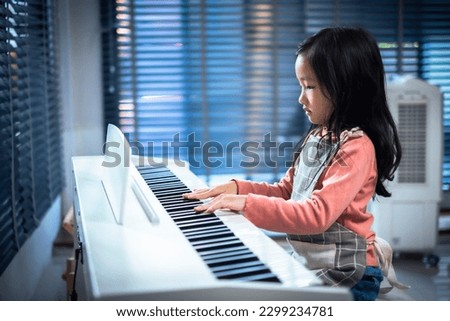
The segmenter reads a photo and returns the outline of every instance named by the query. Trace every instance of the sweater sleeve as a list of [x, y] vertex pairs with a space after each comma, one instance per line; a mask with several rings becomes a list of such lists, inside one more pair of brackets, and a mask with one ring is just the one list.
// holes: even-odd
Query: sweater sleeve
[[[273, 231], [294, 234], [316, 234], [321, 233], [330, 227], [353, 201], [361, 190], [365, 190], [364, 186], [376, 180], [376, 165], [374, 149], [370, 139], [367, 136], [348, 140], [340, 149], [330, 165], [322, 174], [317, 187], [309, 199], [302, 201], [296, 201], [258, 195], [250, 193], [247, 198], [243, 215], [258, 227]], [[368, 204], [357, 204], [364, 208]]]
[[290, 167], [283, 178], [278, 182], [273, 184], [269, 184], [264, 182], [256, 182], [241, 180], [234, 180], [237, 185], [238, 190], [238, 194], [242, 195], [253, 194], [276, 197], [281, 198], [286, 200], [290, 198], [292, 192], [293, 182], [293, 177], [295, 169], [294, 167]]

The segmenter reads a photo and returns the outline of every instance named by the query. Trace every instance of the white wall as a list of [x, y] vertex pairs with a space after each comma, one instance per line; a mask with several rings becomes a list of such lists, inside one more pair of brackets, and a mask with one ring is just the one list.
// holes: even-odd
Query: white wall
[[83, 155], [98, 155], [102, 153], [103, 135], [102, 89], [101, 72], [101, 34], [99, 0], [60, 0], [58, 4], [60, 13], [59, 17], [60, 31], [61, 82], [63, 113], [63, 132], [64, 162], [66, 185], [62, 200], [62, 209], [64, 214], [71, 207], [73, 198], [73, 185], [71, 169], [71, 157]]
[[34, 294], [41, 276], [51, 259], [52, 253], [52, 244], [58, 232], [60, 225], [61, 199], [57, 198], [42, 220], [39, 226], [25, 243], [0, 277], [0, 301], [9, 300], [30, 300]]

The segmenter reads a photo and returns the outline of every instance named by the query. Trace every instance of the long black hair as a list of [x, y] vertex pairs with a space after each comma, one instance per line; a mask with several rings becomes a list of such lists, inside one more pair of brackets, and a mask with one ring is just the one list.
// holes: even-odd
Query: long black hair
[[375, 148], [378, 176], [376, 187], [376, 194], [387, 197], [391, 196], [383, 184], [387, 180], [392, 180], [401, 160], [401, 147], [395, 123], [389, 110], [386, 97], [384, 68], [378, 45], [374, 38], [365, 30], [361, 28], [339, 27], [323, 29], [300, 44], [297, 51], [297, 55], [301, 55], [308, 61], [316, 76], [321, 87], [331, 101], [334, 108], [327, 125], [335, 137], [339, 137], [343, 131], [358, 127], [362, 129], [370, 138]]

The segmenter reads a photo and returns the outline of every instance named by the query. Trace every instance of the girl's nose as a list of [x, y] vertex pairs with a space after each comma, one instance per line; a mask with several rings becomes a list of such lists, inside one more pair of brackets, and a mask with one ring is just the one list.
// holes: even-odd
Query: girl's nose
[[305, 103], [306, 98], [305, 100], [305, 98], [304, 91], [302, 90], [298, 99], [299, 104], [304, 105]]

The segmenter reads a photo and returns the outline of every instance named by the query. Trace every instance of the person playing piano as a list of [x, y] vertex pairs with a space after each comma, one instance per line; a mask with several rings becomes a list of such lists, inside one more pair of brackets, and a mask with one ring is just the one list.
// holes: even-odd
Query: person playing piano
[[391, 195], [384, 185], [386, 180], [392, 180], [401, 158], [401, 148], [395, 124], [387, 105], [384, 68], [377, 42], [367, 31], [359, 28], [336, 27], [323, 29], [299, 45], [294, 69], [301, 88], [299, 102], [311, 123], [311, 128], [297, 147], [293, 165], [279, 182], [272, 184], [239, 180], [233, 180], [222, 185], [185, 194], [186, 199], [212, 199], [208, 202], [194, 209], [199, 212], [213, 212], [222, 208], [240, 212], [256, 226], [268, 230], [285, 233], [294, 253], [306, 260], [306, 266], [314, 271], [328, 285], [349, 287], [355, 300], [373, 300], [377, 298], [384, 275], [395, 286], [402, 287], [388, 271], [393, 272], [388, 252], [390, 248], [388, 244], [377, 237], [372, 229], [373, 217], [367, 207], [371, 199], [377, 195], [387, 197]]

